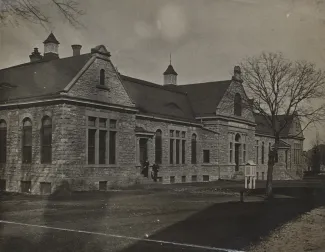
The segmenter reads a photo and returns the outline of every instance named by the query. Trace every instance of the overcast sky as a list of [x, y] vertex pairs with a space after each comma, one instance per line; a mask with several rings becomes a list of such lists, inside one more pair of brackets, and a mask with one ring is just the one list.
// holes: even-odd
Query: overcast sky
[[[177, 1], [159, 0], [82, 0], [82, 8], [86, 9], [86, 14], [80, 20], [86, 27], [81, 29], [74, 29], [52, 13], [53, 32], [61, 44], [59, 50], [60, 57], [67, 57], [72, 55], [71, 44], [77, 43], [82, 45], [82, 53], [90, 52], [91, 48], [102, 43], [111, 53], [113, 62], [123, 74], [161, 84], [163, 80], [162, 75], [169, 63], [169, 53], [172, 53], [172, 64], [179, 75], [178, 80], [180, 84], [229, 79], [235, 65], [245, 56], [258, 54], [262, 51], [282, 51], [289, 59], [304, 59], [316, 63], [318, 67], [325, 69], [325, 5], [322, 0], [181, 0]], [[50, 32], [39, 26], [22, 24], [17, 27], [0, 27], [0, 68], [6, 67], [29, 61], [29, 55], [35, 47], [39, 47], [43, 53], [43, 42]], [[315, 130], [311, 129], [305, 133], [306, 137], [305, 147], [309, 147], [311, 142], [315, 135]], [[325, 140], [325, 134], [319, 133]]]

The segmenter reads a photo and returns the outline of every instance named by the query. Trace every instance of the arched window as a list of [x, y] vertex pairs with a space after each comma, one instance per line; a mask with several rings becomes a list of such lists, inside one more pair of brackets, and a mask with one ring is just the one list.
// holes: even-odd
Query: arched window
[[237, 93], [235, 94], [234, 105], [234, 115], [239, 116], [243, 115], [242, 114], [242, 101], [241, 97], [239, 93]]
[[26, 164], [30, 164], [32, 161], [32, 123], [30, 119], [29, 118], [25, 118], [23, 121], [23, 130], [22, 135], [23, 133], [22, 140], [22, 162]]
[[196, 153], [197, 138], [196, 134], [192, 134], [191, 145], [191, 162], [192, 164], [196, 164], [197, 161], [196, 156], [197, 156]]
[[261, 151], [262, 152], [261, 155], [261, 163], [264, 164], [265, 156], [265, 149], [264, 142], [262, 142], [262, 146]]
[[52, 161], [52, 121], [50, 117], [46, 116], [42, 119], [41, 139], [41, 163], [51, 163]]
[[155, 161], [157, 164], [161, 164], [162, 162], [162, 131], [158, 129], [156, 132], [155, 139]]
[[106, 70], [102, 69], [100, 71], [100, 85], [105, 85], [105, 71]]
[[0, 120], [0, 163], [6, 163], [7, 145], [7, 125], [5, 121], [6, 120]]

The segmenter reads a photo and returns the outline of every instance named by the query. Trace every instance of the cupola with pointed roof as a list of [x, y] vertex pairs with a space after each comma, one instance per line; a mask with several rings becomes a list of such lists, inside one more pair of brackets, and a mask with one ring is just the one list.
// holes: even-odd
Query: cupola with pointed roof
[[59, 57], [58, 48], [60, 43], [59, 42], [56, 38], [52, 32], [51, 32], [47, 39], [43, 42], [44, 46], [44, 58], [42, 59], [47, 60], [58, 59]]
[[171, 55], [170, 58], [170, 63], [165, 72], [163, 73], [164, 77], [164, 85], [177, 85], [177, 75], [178, 75], [176, 71], [174, 69], [171, 63]]

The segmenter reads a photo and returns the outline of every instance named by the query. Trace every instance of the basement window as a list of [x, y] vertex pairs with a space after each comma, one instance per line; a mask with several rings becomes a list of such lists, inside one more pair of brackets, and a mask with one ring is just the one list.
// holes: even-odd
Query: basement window
[[107, 181], [99, 181], [99, 190], [102, 191], [107, 191]]
[[21, 181], [21, 192], [24, 193], [31, 193], [31, 181]]
[[6, 191], [6, 180], [5, 179], [1, 179], [0, 182], [0, 191]]
[[40, 193], [43, 195], [47, 195], [51, 194], [51, 183], [47, 182], [40, 182]]

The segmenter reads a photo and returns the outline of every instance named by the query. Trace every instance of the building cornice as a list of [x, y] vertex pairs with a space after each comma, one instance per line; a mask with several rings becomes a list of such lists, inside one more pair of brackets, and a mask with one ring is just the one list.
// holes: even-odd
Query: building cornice
[[166, 118], [158, 116], [150, 115], [140, 114], [136, 114], [136, 117], [145, 118], [153, 119], [155, 120], [171, 122], [175, 123], [182, 124], [190, 125], [202, 128], [203, 126], [202, 124], [190, 122], [181, 120]]
[[99, 102], [95, 101], [91, 101], [86, 99], [72, 97], [68, 96], [60, 95], [53, 95], [50, 97], [43, 97], [43, 99], [39, 98], [40, 99], [34, 100], [18, 101], [10, 103], [6, 103], [0, 104], [0, 108], [7, 108], [14, 107], [39, 105], [43, 104], [52, 103], [69, 102], [81, 104], [86, 105], [96, 106], [113, 109], [128, 111], [136, 113], [138, 112], [138, 109], [130, 107], [125, 106], [106, 103]]
[[238, 118], [229, 117], [221, 115], [216, 115], [214, 116], [198, 117], [195, 118], [198, 120], [218, 120], [219, 119], [230, 122], [229, 121], [241, 123], [246, 124], [253, 126], [254, 126], [258, 125], [254, 122]]

